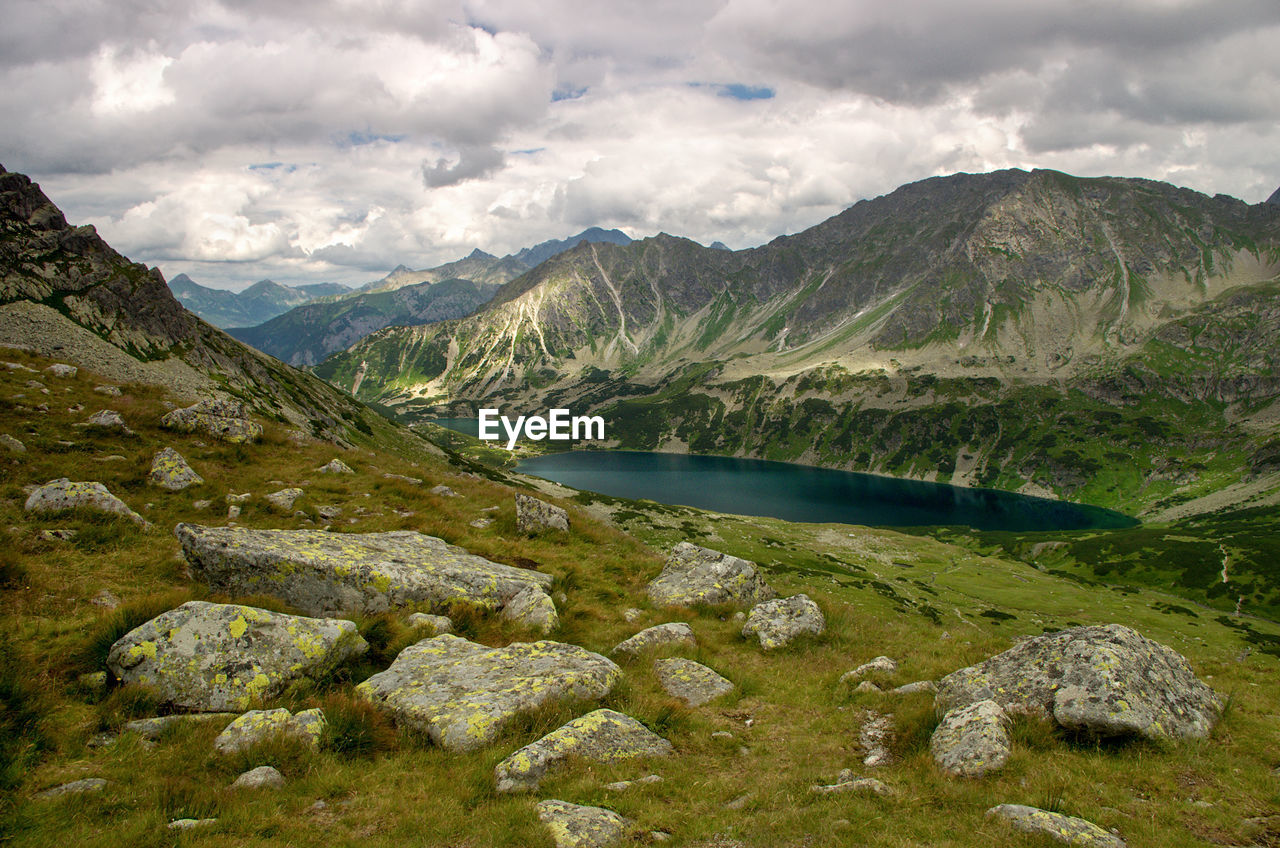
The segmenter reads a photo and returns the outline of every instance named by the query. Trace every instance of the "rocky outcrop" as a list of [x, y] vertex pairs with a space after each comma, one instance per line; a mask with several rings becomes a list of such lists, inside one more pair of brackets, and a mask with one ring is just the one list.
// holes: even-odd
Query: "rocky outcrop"
[[190, 601], [132, 630], [110, 647], [107, 660], [108, 668], [122, 682], [143, 684], [154, 688], [168, 704], [196, 711], [244, 710], [258, 700], [277, 696], [295, 679], [320, 677], [351, 657], [362, 654], [368, 647], [352, 621], [307, 618], [238, 605]]
[[305, 710], [293, 715], [288, 709], [278, 709], [249, 711], [236, 718], [215, 739], [214, 748], [219, 754], [228, 755], [240, 752], [276, 738], [286, 738], [296, 740], [313, 749], [318, 747], [327, 723], [322, 711], [318, 708]]
[[263, 428], [249, 417], [250, 413], [245, 405], [237, 401], [217, 399], [204, 400], [185, 408], [173, 410], [162, 417], [160, 426], [177, 432], [190, 433], [198, 432], [231, 444], [250, 443], [258, 440], [263, 435]]
[[234, 595], [266, 594], [278, 598], [311, 615], [328, 615], [346, 612], [379, 613], [395, 607], [418, 604], [443, 609], [459, 601], [493, 610], [505, 608], [514, 598], [530, 590], [524, 601], [541, 622], [555, 611], [550, 599], [539, 605], [554, 579], [549, 575], [492, 562], [437, 538], [410, 531], [361, 534], [344, 534], [302, 530], [260, 530], [180, 524], [174, 529], [194, 576], [219, 591]]
[[517, 531], [521, 533], [533, 533], [546, 529], [569, 531], [568, 512], [562, 508], [521, 493], [515, 493]]
[[786, 646], [802, 635], [819, 635], [825, 630], [825, 619], [819, 607], [807, 595], [799, 594], [789, 598], [767, 601], [753, 607], [742, 630], [743, 637], [757, 636], [763, 649], [770, 650]]
[[1114, 624], [1076, 628], [1032, 638], [978, 665], [956, 671], [941, 680], [935, 703], [944, 711], [990, 699], [1009, 712], [1035, 713], [1051, 717], [1065, 728], [1101, 736], [1135, 736], [1147, 738], [1202, 738], [1208, 735], [1222, 709], [1218, 696], [1197, 678], [1184, 658], [1173, 650], [1148, 639], [1129, 628]]
[[1010, 739], [1007, 729], [1008, 716], [995, 701], [986, 700], [954, 709], [946, 714], [932, 735], [930, 749], [935, 763], [947, 774], [958, 777], [978, 777], [1003, 768], [1010, 754]]
[[355, 691], [387, 712], [398, 725], [427, 733], [434, 743], [454, 750], [471, 750], [488, 744], [514, 715], [563, 698], [597, 700], [606, 696], [622, 676], [619, 668], [606, 658], [576, 646], [555, 642], [516, 643], [500, 648], [489, 648], [452, 635], [442, 635], [419, 642], [401, 652], [388, 670], [374, 675], [359, 685]]
[[203, 478], [191, 468], [185, 459], [175, 450], [167, 446], [154, 455], [147, 482], [170, 491], [180, 491], [192, 485], [198, 485], [204, 482]]
[[648, 584], [648, 596], [658, 606], [686, 606], [720, 604], [750, 605], [776, 597], [776, 592], [766, 584], [754, 563], [683, 541], [673, 549], [658, 577]]
[[689, 624], [681, 622], [673, 622], [658, 625], [642, 630], [620, 643], [611, 651], [611, 655], [635, 656], [645, 652], [673, 646], [696, 647], [697, 641], [693, 631]]
[[691, 660], [679, 658], [658, 659], [654, 664], [654, 670], [660, 684], [666, 692], [674, 697], [684, 700], [689, 707], [697, 707], [733, 691], [734, 684], [706, 666]]
[[987, 810], [986, 817], [1004, 820], [1016, 830], [1026, 833], [1045, 836], [1077, 848], [1126, 848], [1124, 840], [1095, 824], [1083, 819], [1022, 805], [1002, 804]]
[[28, 497], [24, 507], [27, 512], [46, 513], [56, 513], [81, 508], [122, 516], [145, 528], [149, 528], [151, 524], [116, 497], [101, 482], [89, 481], [72, 482], [67, 478], [59, 478], [36, 488]]
[[603, 808], [577, 805], [554, 799], [538, 802], [537, 809], [539, 818], [547, 828], [557, 848], [604, 848], [622, 841], [631, 822], [613, 811]]
[[600, 709], [572, 721], [510, 755], [495, 767], [496, 791], [504, 793], [536, 790], [543, 776], [550, 770], [570, 758], [583, 758], [596, 762], [605, 763], [646, 756], [667, 756], [674, 751], [670, 742], [655, 734], [633, 718], [609, 709]]

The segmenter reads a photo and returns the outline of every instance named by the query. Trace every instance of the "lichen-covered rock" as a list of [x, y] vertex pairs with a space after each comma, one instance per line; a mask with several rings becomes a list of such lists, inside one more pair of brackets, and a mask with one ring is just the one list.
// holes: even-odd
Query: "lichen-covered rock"
[[356, 692], [382, 708], [401, 726], [425, 732], [434, 743], [454, 750], [471, 750], [489, 743], [513, 716], [546, 703], [569, 698], [595, 700], [605, 697], [622, 676], [619, 668], [607, 658], [572, 645], [549, 641], [513, 644], [494, 649], [447, 634], [422, 641], [403, 650], [388, 670], [372, 676], [358, 686]]
[[204, 481], [177, 451], [167, 446], [154, 455], [147, 482], [170, 491], [180, 491], [192, 485], [202, 484]]
[[892, 747], [896, 738], [893, 715], [881, 713], [871, 710], [865, 712], [859, 734], [859, 742], [864, 754], [863, 764], [868, 767], [880, 767], [892, 761]]
[[413, 613], [407, 617], [406, 623], [410, 628], [422, 630], [427, 637], [454, 633], [454, 628], [452, 620], [446, 616], [423, 613]]
[[658, 625], [642, 630], [620, 643], [610, 653], [614, 655], [628, 655], [633, 656], [663, 647], [674, 646], [696, 647], [697, 643], [693, 630], [687, 623], [673, 622]]
[[150, 741], [159, 741], [169, 729], [184, 725], [222, 722], [224, 726], [237, 717], [235, 712], [218, 713], [181, 714], [133, 720], [126, 723], [122, 729], [126, 732], [133, 732]]
[[190, 601], [132, 630], [111, 647], [106, 663], [121, 682], [146, 684], [157, 690], [167, 703], [195, 711], [243, 710], [258, 700], [274, 697], [296, 679], [320, 677], [350, 657], [361, 654], [368, 648], [353, 622], [334, 619], [305, 618], [241, 605]]
[[539, 818], [547, 828], [557, 848], [605, 848], [622, 840], [630, 824], [629, 820], [612, 811], [603, 808], [577, 805], [558, 800], [552, 799], [539, 802], [537, 808]]
[[95, 413], [85, 420], [81, 426], [117, 431], [130, 432], [119, 412], [105, 408]]
[[81, 508], [123, 516], [143, 527], [151, 527], [150, 523], [116, 497], [101, 482], [85, 481], [74, 482], [66, 478], [59, 478], [36, 488], [27, 498], [24, 509], [29, 512], [52, 513]]
[[938, 687], [934, 681], [930, 680], [923, 680], [901, 685], [889, 691], [896, 695], [906, 695], [915, 694], [921, 692], [936, 692]]
[[893, 790], [881, 781], [874, 778], [852, 778], [828, 785], [815, 785], [810, 787], [810, 792], [814, 794], [840, 794], [856, 792], [869, 793], [880, 796], [885, 796], [893, 794]]
[[430, 489], [430, 493], [438, 496], [452, 498], [461, 497], [458, 493], [450, 487], [444, 484], [440, 484]]
[[655, 661], [654, 670], [660, 684], [667, 693], [683, 700], [691, 707], [699, 706], [733, 691], [734, 684], [706, 666], [690, 660], [679, 658], [667, 658]]
[[840, 682], [850, 682], [870, 673], [894, 674], [898, 668], [898, 662], [886, 656], [880, 656], [853, 669], [843, 674], [840, 678]]
[[666, 756], [672, 753], [673, 747], [670, 742], [655, 734], [633, 718], [609, 709], [600, 709], [576, 719], [515, 752], [498, 764], [494, 771], [498, 792], [535, 791], [546, 772], [572, 756], [604, 763], [645, 756]]
[[303, 489], [295, 487], [290, 487], [265, 495], [265, 500], [274, 507], [280, 510], [287, 512], [292, 510], [295, 503], [303, 494]]
[[273, 767], [264, 765], [242, 773], [232, 784], [232, 788], [247, 789], [277, 789], [283, 787], [285, 783], [284, 775]]
[[1197, 679], [1184, 657], [1124, 626], [1115, 624], [1074, 628], [1029, 639], [978, 665], [958, 670], [941, 680], [935, 703], [944, 711], [990, 698], [1008, 711], [1049, 715], [1063, 727], [1102, 736], [1137, 736], [1147, 738], [1202, 738], [1208, 736], [1221, 710], [1221, 701], [1209, 687]]
[[539, 572], [495, 563], [437, 538], [410, 531], [344, 535], [316, 530], [262, 530], [180, 524], [174, 529], [194, 576], [219, 591], [234, 595], [266, 594], [280, 599], [311, 615], [331, 615], [350, 611], [375, 614], [397, 607], [421, 603], [440, 610], [457, 601], [499, 611], [520, 594], [531, 588], [544, 597], [554, 578]]
[[568, 512], [562, 508], [521, 493], [516, 493], [515, 497], [517, 529], [521, 533], [530, 533], [545, 529], [569, 531]]
[[0, 434], [0, 444], [8, 450], [13, 453], [19, 454], [28, 452], [25, 444], [16, 438], [8, 434]]
[[999, 704], [988, 699], [947, 712], [932, 735], [930, 747], [935, 763], [947, 774], [958, 777], [979, 777], [1004, 767], [1010, 754], [1010, 739], [1007, 729], [1008, 717]]
[[688, 606], [730, 603], [740, 605], [750, 605], [777, 597], [775, 591], [765, 583], [755, 563], [682, 541], [673, 549], [660, 575], [648, 584], [648, 595], [653, 602], [661, 606]]
[[243, 404], [236, 401], [219, 399], [201, 401], [189, 407], [176, 409], [163, 416], [160, 423], [163, 428], [186, 433], [199, 432], [232, 444], [252, 443], [262, 437], [263, 428], [249, 418], [249, 411]]
[[506, 602], [502, 610], [502, 617], [518, 623], [538, 633], [547, 634], [559, 627], [559, 617], [553, 600], [545, 591], [542, 586], [529, 586]]
[[93, 392], [112, 397], [119, 397], [123, 394], [121, 389], [117, 386], [113, 385], [99, 385], [94, 388]]
[[1026, 833], [1042, 835], [1078, 848], [1126, 848], [1124, 840], [1095, 824], [1084, 819], [1051, 812], [1023, 805], [1003, 804], [986, 810], [987, 818], [999, 818], [1009, 823], [1014, 829]]
[[249, 711], [236, 718], [215, 739], [214, 748], [219, 754], [228, 755], [242, 751], [277, 737], [284, 737], [297, 740], [314, 749], [318, 747], [327, 723], [321, 709], [315, 708], [301, 711], [295, 715], [283, 708], [278, 709]]
[[36, 797], [45, 800], [70, 795], [76, 795], [101, 792], [107, 787], [109, 781], [99, 778], [86, 778], [60, 785], [37, 793]]
[[752, 608], [742, 630], [743, 637], [757, 636], [762, 648], [769, 650], [785, 646], [804, 634], [819, 635], [825, 630], [825, 619], [818, 605], [806, 595], [799, 594], [789, 598], [767, 601]]
[[316, 469], [317, 473], [344, 474], [355, 474], [354, 470], [338, 458], [334, 458], [327, 464]]

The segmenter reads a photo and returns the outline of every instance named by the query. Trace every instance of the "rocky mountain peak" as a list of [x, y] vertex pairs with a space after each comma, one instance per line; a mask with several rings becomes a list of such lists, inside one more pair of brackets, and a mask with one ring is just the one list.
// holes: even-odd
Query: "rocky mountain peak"
[[1280, 188], [1276, 188], [1278, 189], [1268, 198], [1267, 203], [1273, 205], [1280, 206]]

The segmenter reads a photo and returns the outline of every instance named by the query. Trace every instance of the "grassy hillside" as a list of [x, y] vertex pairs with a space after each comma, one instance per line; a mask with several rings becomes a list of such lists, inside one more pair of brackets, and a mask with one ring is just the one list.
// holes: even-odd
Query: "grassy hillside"
[[[270, 421], [262, 444], [230, 447], [157, 429], [167, 398], [156, 388], [129, 385], [120, 399], [96, 394], [90, 372], [69, 381], [0, 369], [0, 428], [28, 446], [0, 463], [0, 516], [10, 541], [0, 558], [0, 607], [7, 625], [0, 639], [0, 831], [10, 846], [269, 846], [550, 846], [533, 808], [540, 797], [607, 806], [634, 820], [633, 842], [645, 845], [661, 830], [676, 845], [731, 846], [873, 845], [1030, 846], [1041, 844], [982, 818], [986, 807], [1005, 802], [1050, 807], [1116, 828], [1132, 847], [1267, 843], [1280, 837], [1276, 808], [1276, 655], [1258, 645], [1280, 633], [1270, 622], [1212, 614], [1167, 591], [1082, 581], [1029, 565], [990, 540], [940, 539], [837, 525], [798, 525], [563, 493], [574, 527], [566, 536], [517, 534], [511, 485], [449, 465], [401, 430], [374, 428], [361, 448], [338, 453], [357, 473], [346, 477], [313, 473], [336, 454], [330, 443], [293, 444], [283, 424]], [[226, 760], [211, 752], [216, 728], [180, 729], [150, 747], [131, 734], [104, 748], [89, 742], [131, 718], [155, 714], [155, 697], [133, 686], [98, 693], [77, 682], [80, 674], [100, 670], [105, 648], [133, 624], [208, 591], [188, 578], [170, 530], [179, 521], [224, 524], [227, 493], [252, 493], [238, 522], [248, 527], [315, 527], [318, 506], [342, 507], [333, 533], [413, 528], [493, 559], [554, 574], [563, 626], [552, 637], [603, 652], [643, 627], [664, 621], [690, 621], [700, 647], [677, 652], [712, 666], [737, 685], [734, 695], [691, 710], [662, 692], [647, 660], [624, 663], [625, 680], [604, 704], [636, 717], [675, 744], [674, 758], [603, 766], [577, 762], [553, 774], [535, 796], [497, 796], [492, 769], [500, 759], [585, 709], [572, 704], [528, 715], [490, 747], [471, 753], [446, 752], [392, 727], [354, 698], [351, 689], [413, 640], [397, 613], [357, 619], [372, 652], [320, 684], [295, 688], [276, 704], [324, 707], [332, 726], [318, 753], [278, 744]], [[1077, 623], [1125, 623], [1181, 651], [1231, 705], [1211, 739], [1199, 743], [1095, 745], [1026, 719], [1015, 727], [1015, 755], [1004, 771], [976, 782], [947, 779], [935, 769], [926, 744], [936, 719], [931, 697], [855, 694], [837, 681], [842, 673], [882, 653], [899, 659], [903, 669], [885, 685], [936, 677], [1008, 647], [1018, 637]], [[663, 548], [685, 539], [757, 560], [780, 593], [807, 592], [829, 619], [826, 634], [767, 656], [742, 637], [729, 609], [659, 611], [644, 598], [644, 585], [660, 570]], [[86, 514], [33, 518], [22, 512], [23, 486], [62, 476], [102, 482], [156, 525], [154, 533]], [[896, 762], [878, 770], [863, 769], [857, 729], [867, 708], [894, 714]], [[174, 495], [144, 483], [153, 452], [166, 444], [180, 451], [208, 482]], [[812, 795], [809, 786], [832, 781], [843, 767], [876, 776], [896, 791], [892, 796]], [[533, 637], [509, 623], [458, 611], [459, 632], [491, 646]], [[260, 793], [229, 789], [237, 773], [260, 764], [276, 765], [289, 781], [282, 790]], [[38, 791], [82, 777], [106, 777], [109, 787], [96, 795], [41, 801]], [[73, 426], [103, 406], [121, 411], [133, 436]], [[294, 513], [273, 512], [260, 496], [290, 484], [305, 489]], [[208, 828], [175, 835], [165, 823], [183, 817], [219, 819]], [[664, 782], [614, 792], [606, 783], [660, 773]], [[1071, 555], [1098, 571], [1109, 551], [1092, 560], [1082, 537]], [[104, 588], [124, 601], [113, 613], [90, 602]], [[40, 370], [47, 362], [15, 351], [3, 357]], [[457, 490], [457, 499], [430, 494], [437, 482]], [[622, 617], [628, 606], [642, 610], [633, 624]], [[70, 542], [43, 533], [75, 530]], [[421, 486], [382, 475], [421, 477]]]

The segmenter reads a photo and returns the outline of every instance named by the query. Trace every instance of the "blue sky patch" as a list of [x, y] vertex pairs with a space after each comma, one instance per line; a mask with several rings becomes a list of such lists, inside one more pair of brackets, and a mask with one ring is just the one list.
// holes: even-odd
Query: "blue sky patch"
[[775, 97], [775, 90], [766, 86], [751, 86], [740, 83], [733, 83], [729, 84], [714, 84], [717, 95], [743, 101], [771, 99]]
[[554, 91], [552, 95], [552, 102], [577, 99], [585, 95], [587, 91], [587, 87], [575, 88], [567, 86], [561, 86]]

